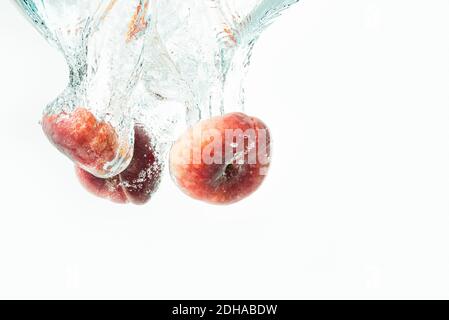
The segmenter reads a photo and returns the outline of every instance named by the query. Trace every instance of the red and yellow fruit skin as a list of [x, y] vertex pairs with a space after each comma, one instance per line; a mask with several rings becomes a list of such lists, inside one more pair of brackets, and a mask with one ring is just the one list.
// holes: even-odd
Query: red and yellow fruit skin
[[88, 191], [97, 197], [104, 198], [116, 203], [123, 204], [128, 203], [128, 199], [120, 183], [120, 180], [118, 175], [114, 177], [106, 179], [97, 177], [84, 170], [79, 167], [76, 167], [75, 170], [78, 178], [80, 182], [85, 188]]
[[81, 183], [88, 191], [97, 196], [103, 198], [122, 204], [130, 202], [137, 205], [141, 205], [147, 203], [160, 184], [161, 176], [161, 165], [147, 132], [142, 125], [135, 125], [135, 139], [133, 157], [128, 167], [120, 174], [107, 179], [99, 178], [78, 167], [76, 169], [76, 173]]
[[42, 127], [49, 140], [62, 152], [68, 156], [76, 163], [99, 173], [103, 173], [105, 165], [115, 159], [118, 148], [118, 137], [114, 129], [110, 124], [103, 121], [99, 121], [90, 111], [85, 108], [79, 107], [69, 114], [67, 113], [54, 114], [44, 116], [42, 120]]
[[[270, 164], [271, 148], [270, 134], [266, 125], [258, 119], [241, 113], [231, 113], [224, 116], [216, 117], [202, 121], [187, 131], [173, 146], [170, 153], [170, 172], [173, 179], [183, 192], [195, 199], [214, 204], [225, 205], [237, 202], [247, 197], [257, 190], [264, 180]], [[225, 130], [240, 130], [245, 131], [252, 128], [256, 133], [256, 149], [261, 149], [267, 156], [268, 161], [261, 162], [258, 158], [256, 163], [250, 163], [246, 157], [242, 164], [231, 162], [219, 164], [208, 164], [204, 162], [202, 157], [197, 157], [193, 162], [195, 152], [203, 152], [211, 142], [209, 131], [221, 137], [221, 147], [223, 159], [225, 157], [226, 143]], [[262, 129], [265, 133], [266, 139], [264, 145], [259, 145], [259, 135]], [[248, 151], [249, 146], [245, 143], [244, 150]], [[204, 134], [197, 135], [198, 131]]]

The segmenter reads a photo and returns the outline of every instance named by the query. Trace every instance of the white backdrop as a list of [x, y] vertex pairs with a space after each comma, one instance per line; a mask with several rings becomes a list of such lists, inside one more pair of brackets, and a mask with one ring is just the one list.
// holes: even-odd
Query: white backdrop
[[262, 118], [271, 128], [275, 145], [274, 163], [267, 181], [255, 195], [245, 201], [229, 207], [210, 206], [187, 198], [167, 178], [153, 200], [144, 207], [115, 205], [87, 194], [76, 180], [71, 163], [48, 143], [38, 124], [43, 107], [64, 89], [68, 74], [64, 61], [19, 14], [8, 1], [0, 1], [0, 163], [2, 170], [0, 189], [0, 298], [7, 298], [321, 298], [449, 298], [449, 0], [303, 0], [283, 16], [263, 35], [256, 49], [248, 83], [248, 113]]

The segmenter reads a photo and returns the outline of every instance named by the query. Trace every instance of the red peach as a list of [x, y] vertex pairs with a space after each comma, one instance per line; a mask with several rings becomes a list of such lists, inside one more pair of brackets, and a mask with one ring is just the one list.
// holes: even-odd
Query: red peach
[[69, 114], [65, 113], [44, 116], [42, 122], [42, 126], [45, 133], [49, 139], [58, 149], [80, 165], [93, 168], [99, 172], [103, 172], [104, 165], [114, 159], [116, 155], [118, 147], [118, 137], [114, 129], [110, 124], [103, 121], [98, 121], [95, 117], [89, 110], [79, 107]]
[[241, 200], [252, 194], [262, 183], [269, 168], [271, 151], [270, 143], [270, 134], [266, 125], [258, 119], [241, 113], [231, 113], [224, 116], [216, 117], [202, 121], [187, 131], [173, 146], [170, 153], [170, 171], [173, 179], [183, 192], [192, 197], [213, 204], [230, 204]]
[[121, 184], [120, 179], [118, 175], [111, 178], [105, 179], [97, 177], [79, 167], [76, 167], [75, 170], [81, 184], [91, 193], [99, 197], [108, 199], [114, 202], [119, 203], [127, 203], [128, 201], [127, 197]]
[[144, 127], [140, 125], [135, 125], [135, 140], [133, 157], [128, 167], [120, 174], [111, 178], [105, 179], [96, 177], [80, 168], [76, 168], [76, 172], [82, 185], [89, 191], [95, 195], [115, 202], [122, 203], [130, 202], [136, 204], [143, 204], [149, 201], [152, 195], [157, 189], [159, 185], [161, 177], [161, 165], [158, 159], [150, 138]]

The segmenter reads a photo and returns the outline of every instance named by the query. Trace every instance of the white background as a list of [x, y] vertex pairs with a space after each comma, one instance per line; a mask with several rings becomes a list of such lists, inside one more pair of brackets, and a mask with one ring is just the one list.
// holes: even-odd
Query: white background
[[48, 45], [7, 0], [0, 3], [0, 163], [2, 171], [0, 186], [0, 298], [188, 298], [449, 298], [449, 0], [302, 0], [265, 32], [256, 49], [248, 83], [248, 113], [262, 118], [271, 128], [275, 141], [274, 165], [263, 187], [249, 199], [230, 207], [215, 207], [191, 200], [182, 194], [168, 178], [150, 203], [143, 207], [115, 205], [94, 197], [84, 191], [76, 180], [71, 163], [48, 143], [38, 124], [43, 107], [60, 93], [66, 85], [67, 71], [62, 57]]

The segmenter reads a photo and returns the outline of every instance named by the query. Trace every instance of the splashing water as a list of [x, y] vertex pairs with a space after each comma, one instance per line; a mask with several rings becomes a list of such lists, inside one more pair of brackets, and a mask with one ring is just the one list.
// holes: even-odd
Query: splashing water
[[134, 123], [143, 124], [151, 134], [161, 157], [165, 157], [172, 142], [189, 126], [202, 119], [235, 111], [243, 111], [245, 102], [244, 81], [249, 65], [254, 44], [264, 29], [284, 10], [300, 0], [13, 0], [45, 38], [65, 55], [70, 71], [70, 80], [67, 89], [45, 109], [42, 124], [47, 135], [56, 147], [84, 169], [98, 177], [111, 177], [123, 171], [129, 164], [133, 151]]
[[[129, 98], [141, 75], [146, 30], [151, 20], [151, 12], [148, 7], [148, 0], [109, 1], [95, 0], [45, 0], [37, 1], [19, 0], [15, 1], [31, 19], [42, 34], [63, 53], [68, 63], [70, 74], [69, 84], [66, 90], [45, 109], [43, 120], [44, 129], [52, 142], [62, 151], [83, 168], [98, 176], [107, 177], [124, 170], [130, 162], [133, 148], [133, 120], [129, 115], [132, 109]], [[73, 121], [72, 115], [77, 119], [85, 121], [84, 115], [90, 119], [89, 115], [77, 111], [86, 109], [93, 114], [99, 123], [92, 123], [92, 128], [98, 128], [94, 135], [87, 137], [80, 137], [65, 130], [63, 134], [69, 134], [70, 140], [59, 137], [64, 121]], [[106, 156], [100, 161], [94, 161], [94, 157], [99, 157], [102, 153]], [[75, 149], [75, 145], [82, 144], [82, 148]], [[104, 139], [96, 139], [103, 134]], [[106, 122], [110, 127], [105, 126]]]

